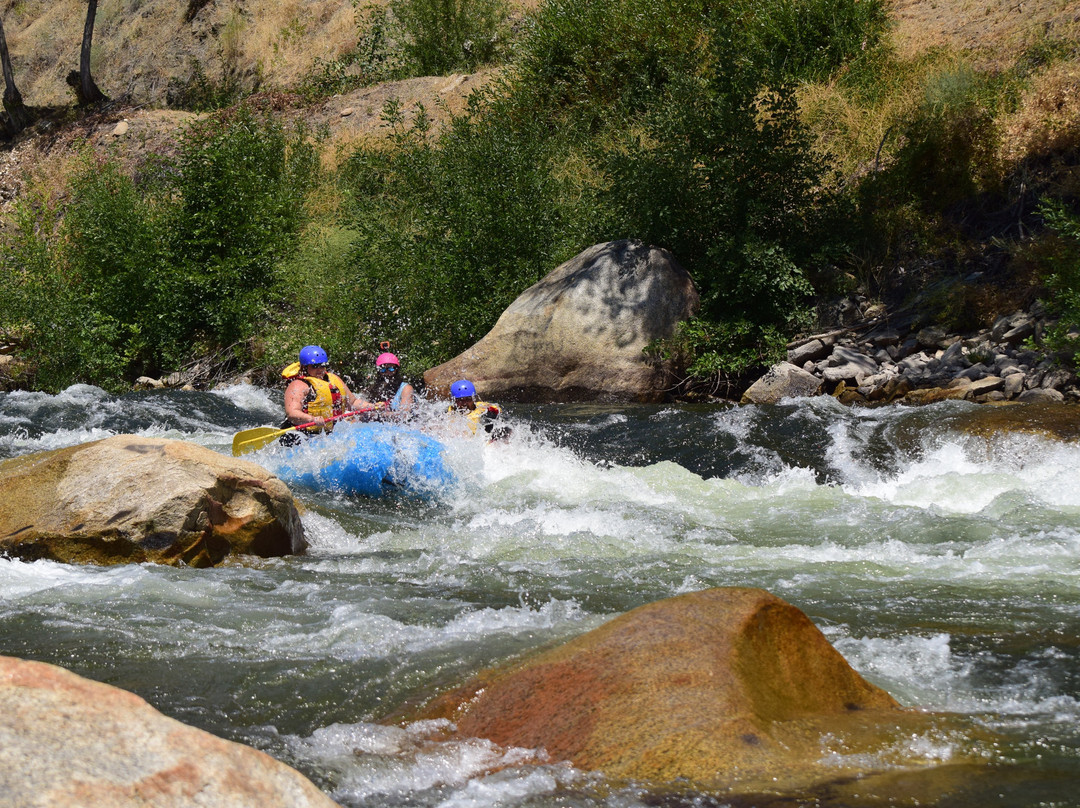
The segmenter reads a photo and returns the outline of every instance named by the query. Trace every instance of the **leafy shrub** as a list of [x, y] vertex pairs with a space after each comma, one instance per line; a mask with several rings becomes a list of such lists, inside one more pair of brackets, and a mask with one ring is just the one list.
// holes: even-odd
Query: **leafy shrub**
[[573, 228], [566, 219], [566, 184], [552, 168], [559, 158], [559, 141], [540, 134], [544, 122], [536, 121], [534, 132], [510, 131], [489, 124], [482, 116], [461, 117], [436, 141], [423, 114], [408, 123], [393, 103], [384, 112], [393, 133], [390, 146], [367, 145], [354, 153], [342, 175], [356, 206], [349, 227], [355, 238], [351, 264], [354, 269], [348, 283], [355, 285], [353, 320], [368, 345], [389, 338], [418, 364], [434, 365], [480, 338], [514, 297], [571, 254], [576, 241], [566, 239]]
[[186, 79], [171, 78], [166, 93], [166, 102], [170, 108], [202, 112], [225, 108], [241, 100], [247, 93], [238, 70], [226, 62], [224, 52], [219, 49], [220, 76], [216, 78], [208, 74], [202, 62], [192, 56], [190, 62], [190, 73]]
[[178, 160], [146, 167], [138, 183], [113, 163], [88, 154], [72, 178], [65, 211], [40, 205], [33, 194], [21, 203], [14, 230], [4, 238], [5, 289], [11, 320], [26, 332], [40, 387], [55, 389], [82, 380], [113, 389], [135, 375], [171, 369], [198, 350], [235, 343], [252, 333], [276, 284], [276, 268], [303, 220], [302, 195], [315, 169], [315, 153], [301, 136], [290, 137], [273, 119], [246, 108], [202, 120], [184, 133]]
[[1046, 334], [1046, 342], [1048, 347], [1061, 353], [1074, 368], [1080, 368], [1080, 307], [1080, 213], [1059, 201], [1047, 201], [1040, 206], [1039, 212], [1054, 235], [1050, 250], [1046, 259], [1047, 269], [1044, 281], [1048, 291], [1048, 309], [1059, 318]]
[[[478, 340], [515, 296], [562, 261], [597, 242], [634, 237], [670, 249], [696, 280], [704, 303], [702, 318], [671, 346], [698, 375], [737, 374], [774, 356], [786, 333], [804, 322], [810, 298], [840, 247], [827, 163], [813, 150], [786, 79], [828, 71], [877, 41], [880, 9], [877, 0], [770, 0], [763, 4], [710, 0], [548, 0], [525, 29], [505, 78], [471, 100], [467, 111], [436, 136], [422, 112], [409, 122], [394, 104], [385, 110], [389, 142], [362, 144], [339, 172], [340, 197], [348, 200], [345, 220], [300, 236], [303, 192], [317, 168], [309, 148], [248, 111], [193, 127], [177, 160], [147, 172], [135, 183], [107, 170], [82, 177], [73, 201], [86, 209], [48, 247], [56, 252], [45, 264], [73, 269], [67, 288], [90, 308], [110, 313], [93, 327], [119, 368], [153, 368], [174, 363], [197, 343], [226, 345], [245, 337], [269, 314], [284, 322], [268, 350], [291, 356], [297, 342], [320, 341], [345, 366], [381, 339], [391, 339], [414, 369], [437, 364]], [[503, 9], [495, 0], [393, 0], [390, 15], [373, 13], [365, 23], [369, 36], [354, 53], [320, 67], [308, 80], [310, 94], [338, 91], [373, 76], [468, 69], [498, 55]], [[821, 38], [826, 18], [843, 36], [827, 43]]]
[[118, 340], [137, 335], [100, 307], [85, 287], [72, 281], [72, 273], [64, 258], [60, 210], [35, 189], [21, 199], [14, 213], [12, 228], [6, 232], [0, 246], [0, 318], [5, 338], [14, 338], [26, 347], [22, 357], [28, 364], [30, 379], [37, 387], [60, 390], [75, 381], [85, 381], [111, 388], [118, 373], [125, 368], [129, 356], [112, 350], [110, 346]]
[[358, 27], [358, 43], [352, 50], [332, 60], [316, 59], [313, 67], [300, 83], [300, 92], [309, 101], [327, 97], [339, 93], [345, 93], [357, 88], [407, 76], [409, 71], [407, 59], [400, 43], [404, 35], [399, 22], [386, 6], [379, 4], [361, 6], [357, 13]]
[[836, 70], [877, 50], [888, 24], [888, 12], [885, 3], [872, 0], [774, 0], [766, 4], [752, 0], [744, 0], [739, 4], [749, 36], [757, 40], [757, 48], [765, 54], [774, 76], [781, 80], [818, 80], [827, 78]]
[[[861, 167], [844, 192], [852, 207], [845, 238], [851, 246], [850, 252], [864, 266], [904, 265], [906, 277], [891, 276], [889, 283], [924, 284], [962, 262], [964, 255], [975, 246], [971, 239], [977, 225], [990, 219], [990, 212], [1003, 207], [1004, 178], [998, 154], [1000, 138], [997, 113], [1012, 104], [1012, 89], [1008, 80], [974, 71], [963, 59], [938, 55], [904, 66], [887, 59], [878, 83], [862, 85], [854, 92], [867, 106], [869, 114], [883, 114], [885, 119], [877, 123], [878, 143], [862, 144]], [[902, 85], [907, 89], [888, 98], [888, 82]]]
[[746, 317], [757, 322], [782, 325], [806, 305], [813, 288], [801, 266], [812, 262], [820, 243], [813, 238], [820, 215], [815, 192], [823, 166], [811, 152], [789, 96], [782, 93], [761, 97], [745, 77], [724, 77], [690, 92], [698, 101], [689, 105], [681, 92], [673, 92], [658, 115], [645, 116], [638, 122], [645, 134], [602, 155], [611, 183], [601, 194], [601, 208], [611, 212], [613, 228], [670, 249], [692, 273], [702, 293], [703, 313], [711, 318]]
[[730, 395], [749, 375], [786, 357], [786, 338], [780, 330], [739, 318], [719, 322], [698, 318], [680, 323], [672, 337], [647, 346], [646, 355], [656, 360], [666, 361], [685, 369], [687, 376], [682, 385], [685, 392], [704, 390], [712, 395]]
[[290, 138], [279, 122], [268, 116], [243, 107], [234, 112], [195, 123], [183, 135], [173, 190], [179, 196], [170, 221], [175, 285], [172, 293], [186, 302], [186, 334], [209, 333], [225, 345], [246, 335], [260, 308], [262, 298], [275, 281], [275, 268], [303, 221], [303, 199], [317, 169], [317, 155], [302, 131]]
[[917, 193], [928, 210], [941, 210], [973, 195], [983, 184], [985, 168], [992, 164], [996, 141], [991, 97], [994, 92], [982, 76], [964, 65], [932, 75], [926, 86], [924, 101], [905, 130], [906, 145], [899, 151], [896, 172], [912, 193]]
[[485, 94], [473, 97], [469, 109], [437, 138], [421, 119], [407, 126], [397, 109], [386, 110], [395, 132], [388, 147], [365, 145], [351, 159], [343, 178], [356, 205], [349, 226], [356, 235], [357, 329], [364, 323], [419, 352], [433, 365], [482, 337], [513, 298], [563, 260], [596, 242], [629, 237], [666, 247], [691, 271], [702, 293], [707, 320], [755, 323], [749, 332], [694, 342], [732, 351], [730, 367], [745, 367], [744, 347], [766, 350], [765, 332], [780, 334], [804, 323], [815, 278], [823, 274], [833, 244], [824, 233], [834, 202], [821, 192], [826, 165], [813, 152], [789, 88], [763, 88], [763, 67], [769, 60], [732, 5], [706, 0], [597, 0], [587, 3], [553, 0], [542, 7], [519, 43], [517, 59], [507, 79]]
[[391, 9], [399, 21], [404, 35], [402, 46], [404, 53], [420, 75], [443, 75], [454, 70], [471, 70], [495, 60], [504, 42], [507, 10], [504, 0], [392, 0]]

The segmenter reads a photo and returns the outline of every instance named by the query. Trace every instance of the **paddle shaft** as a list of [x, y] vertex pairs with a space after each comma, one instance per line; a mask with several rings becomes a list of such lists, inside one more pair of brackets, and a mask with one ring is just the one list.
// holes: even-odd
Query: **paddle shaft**
[[[235, 456], [261, 448], [285, 433], [320, 425], [318, 421], [309, 422], [282, 429], [269, 429], [262, 427], [237, 433], [233, 440], [233, 455]], [[357, 410], [347, 412], [324, 419], [323, 424], [372, 411], [380, 408], [374, 405]]]

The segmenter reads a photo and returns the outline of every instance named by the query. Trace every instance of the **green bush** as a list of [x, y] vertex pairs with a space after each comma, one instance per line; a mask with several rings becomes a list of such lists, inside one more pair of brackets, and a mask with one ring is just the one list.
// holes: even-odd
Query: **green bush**
[[874, 0], [775, 0], [766, 4], [753, 0], [745, 0], [737, 4], [741, 10], [749, 35], [756, 40], [756, 46], [765, 56], [774, 76], [780, 80], [825, 80], [838, 69], [872, 54], [879, 46], [888, 24], [888, 12], [885, 4]]
[[540, 135], [547, 126], [536, 120], [533, 132], [511, 131], [492, 125], [481, 115], [461, 117], [440, 139], [433, 138], [423, 113], [408, 123], [393, 104], [385, 112], [394, 133], [389, 147], [366, 146], [354, 153], [341, 177], [354, 203], [350, 226], [354, 238], [349, 283], [354, 286], [352, 326], [367, 345], [389, 338], [416, 364], [435, 365], [479, 339], [514, 297], [571, 254], [578, 243], [566, 235], [573, 230], [565, 216], [566, 184], [552, 167], [559, 161], [559, 140]]
[[[804, 268], [814, 263], [826, 240], [815, 238], [824, 212], [819, 187], [824, 165], [814, 156], [787, 93], [760, 95], [746, 76], [727, 76], [697, 83], [697, 88], [671, 93], [661, 108], [637, 121], [640, 134], [630, 142], [606, 150], [600, 158], [610, 183], [601, 194], [601, 206], [612, 218], [611, 229], [669, 248], [693, 275], [702, 294], [703, 314], [711, 318], [745, 317], [762, 324], [791, 325], [793, 317], [806, 308], [813, 289]], [[697, 103], [686, 103], [691, 95]]]
[[1048, 292], [1048, 310], [1058, 318], [1046, 335], [1047, 347], [1060, 353], [1074, 369], [1080, 367], [1080, 300], [1080, 213], [1059, 201], [1048, 201], [1040, 205], [1039, 212], [1054, 236], [1046, 261], [1047, 271], [1043, 279]]
[[991, 162], [996, 139], [993, 116], [993, 89], [982, 75], [965, 65], [932, 75], [925, 88], [925, 99], [904, 131], [905, 146], [899, 151], [896, 172], [911, 192], [917, 196], [927, 210], [938, 211], [972, 196], [980, 189], [984, 166]]
[[170, 371], [199, 351], [232, 345], [251, 335], [277, 290], [276, 268], [304, 220], [302, 200], [316, 167], [314, 151], [301, 135], [290, 136], [271, 117], [244, 108], [202, 120], [184, 133], [178, 159], [145, 166], [137, 183], [113, 162], [86, 155], [71, 180], [64, 212], [41, 205], [33, 193], [20, 204], [15, 228], [4, 237], [6, 321], [17, 323], [32, 354], [39, 386], [53, 390], [81, 380], [114, 389], [137, 375]]
[[303, 199], [317, 172], [318, 157], [303, 131], [291, 137], [275, 119], [243, 107], [233, 113], [195, 123], [183, 134], [174, 191], [180, 201], [172, 210], [170, 225], [175, 283], [173, 297], [184, 304], [185, 331], [189, 338], [201, 333], [210, 334], [219, 344], [228, 344], [246, 336], [275, 281], [275, 267], [285, 254], [304, 220]]
[[584, 138], [594, 139], [613, 124], [644, 113], [663, 96], [669, 82], [676, 76], [689, 76], [708, 65], [712, 40], [700, 24], [712, 3], [705, 0], [597, 0], [585, 4], [569, 0], [552, 0], [544, 4], [519, 46], [511, 92], [517, 116], [523, 120], [531, 115], [551, 119], [552, 125], [572, 129]]
[[405, 34], [398, 19], [383, 5], [375, 3], [360, 7], [357, 13], [358, 27], [358, 44], [348, 52], [331, 60], [316, 59], [313, 67], [301, 81], [299, 90], [307, 100], [312, 101], [377, 83], [406, 77], [409, 73], [408, 59], [400, 43]]
[[119, 374], [126, 370], [136, 346], [119, 351], [113, 349], [113, 345], [137, 346], [140, 342], [139, 329], [124, 323], [110, 313], [95, 297], [89, 284], [77, 277], [66, 258], [60, 210], [32, 188], [16, 208], [11, 228], [0, 242], [0, 320], [4, 338], [13, 338], [26, 347], [21, 357], [28, 362], [30, 380], [38, 388], [57, 390], [79, 381], [114, 389]]
[[[880, 33], [881, 7], [877, 0], [722, 2], [712, 0], [548, 0], [524, 29], [510, 68], [437, 135], [422, 111], [409, 122], [393, 103], [385, 111], [390, 141], [361, 145], [335, 178], [346, 201], [342, 221], [303, 232], [303, 198], [318, 170], [310, 144], [249, 109], [212, 117], [187, 132], [178, 159], [143, 170], [135, 182], [110, 165], [89, 168], [74, 181], [68, 218], [52, 235], [20, 229], [14, 256], [1, 259], [36, 283], [61, 283], [79, 320], [71, 340], [103, 351], [102, 378], [174, 367], [194, 350], [235, 344], [273, 318], [269, 352], [286, 359], [305, 341], [324, 344], [340, 368], [363, 368], [380, 340], [390, 339], [413, 372], [444, 361], [482, 337], [513, 298], [561, 262], [597, 242], [631, 237], [670, 249], [696, 280], [704, 302], [701, 319], [668, 347], [699, 375], [737, 374], [774, 356], [786, 333], [804, 324], [812, 295], [845, 245], [826, 163], [812, 148], [787, 80], [830, 71], [873, 48]], [[388, 71], [442, 73], [498, 58], [504, 10], [495, 0], [393, 0], [390, 14], [372, 12], [357, 52], [320, 66], [306, 81], [312, 95], [340, 90]], [[42, 378], [76, 378], [79, 370], [43, 355]], [[37, 328], [24, 312], [18, 322]]]
[[686, 391], [706, 389], [710, 394], [728, 395], [750, 374], [786, 358], [786, 336], [781, 330], [739, 318], [719, 322], [698, 318], [680, 323], [671, 338], [649, 345], [646, 349], [646, 355], [656, 360], [671, 362], [677, 367], [684, 368], [687, 378], [682, 384]]
[[[996, 156], [999, 139], [997, 113], [1012, 103], [1012, 90], [1007, 81], [980, 73], [953, 59], [917, 66], [926, 73], [918, 85], [915, 104], [898, 109], [879, 146], [872, 170], [848, 187], [847, 196], [854, 206], [847, 237], [853, 252], [872, 265], [898, 264], [927, 265], [927, 256], [961, 256], [979, 222], [990, 218], [990, 211], [1003, 207], [1003, 178]], [[890, 65], [886, 75], [893, 75], [896, 65]], [[887, 91], [869, 89], [870, 95]]]
[[732, 366], [745, 366], [742, 350], [753, 345], [764, 362], [768, 332], [785, 333], [805, 323], [815, 279], [826, 273], [834, 239], [829, 233], [835, 202], [821, 190], [827, 166], [812, 150], [789, 87], [763, 85], [770, 56], [733, 6], [707, 0], [553, 0], [542, 7], [518, 44], [518, 57], [505, 80], [472, 100], [469, 109], [437, 138], [422, 120], [407, 125], [396, 108], [386, 112], [395, 134], [389, 147], [364, 146], [351, 158], [343, 179], [354, 205], [349, 226], [356, 236], [353, 264], [359, 291], [353, 321], [369, 343], [382, 335], [414, 350], [430, 364], [443, 361], [481, 337], [514, 297], [561, 262], [596, 242], [632, 237], [670, 249], [693, 275], [703, 295], [705, 319], [754, 322], [752, 330], [707, 341], [733, 353]]
[[402, 50], [418, 75], [443, 75], [455, 70], [471, 71], [480, 66], [495, 61], [505, 42], [507, 10], [504, 0], [391, 0], [391, 9], [398, 20], [404, 34]]
[[189, 62], [190, 74], [185, 79], [171, 78], [166, 93], [166, 102], [170, 108], [203, 112], [225, 108], [240, 101], [248, 93], [243, 84], [240, 74], [235, 65], [230, 65], [219, 48], [220, 76], [216, 78], [208, 74], [202, 62], [193, 56]]

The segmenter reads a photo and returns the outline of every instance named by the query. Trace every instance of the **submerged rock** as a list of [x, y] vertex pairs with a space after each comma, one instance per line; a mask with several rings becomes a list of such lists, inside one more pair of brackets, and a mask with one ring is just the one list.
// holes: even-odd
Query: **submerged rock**
[[425, 386], [445, 394], [453, 382], [466, 377], [475, 383], [482, 396], [495, 400], [538, 401], [659, 401], [673, 381], [668, 367], [648, 361], [642, 351], [651, 341], [670, 336], [679, 322], [695, 315], [700, 301], [690, 276], [667, 251], [627, 240], [598, 244], [566, 262], [524, 292], [506, 309], [490, 332], [464, 353], [424, 374]]
[[102, 564], [151, 562], [203, 566], [218, 564], [231, 554], [250, 554], [267, 557], [303, 552], [306, 544], [295, 502], [284, 483], [258, 465], [182, 441], [120, 435], [103, 440], [0, 462], [0, 486], [8, 506], [0, 511], [0, 552], [13, 557]]
[[107, 806], [111, 808], [190, 808], [331, 808], [336, 805], [303, 775], [259, 750], [221, 739], [165, 716], [133, 693], [86, 679], [53, 665], [0, 656], [0, 799], [0, 803], [26, 808], [62, 806]]
[[951, 417], [950, 422], [957, 429], [988, 438], [999, 434], [1012, 432], [1042, 436], [1051, 440], [1080, 441], [1080, 408], [1055, 401], [1038, 401], [1029, 403], [1020, 403], [994, 407], [976, 412], [959, 412]]
[[[654, 782], [688, 781], [698, 787], [723, 791], [797, 791], [893, 765], [875, 761], [875, 752], [900, 746], [915, 733], [929, 730], [931, 717], [902, 709], [889, 694], [867, 682], [852, 668], [799, 609], [760, 589], [717, 588], [664, 600], [635, 609], [586, 634], [507, 670], [492, 670], [432, 702], [417, 718], [448, 718], [456, 723], [456, 737], [482, 737], [507, 746], [545, 749], [552, 758], [613, 777]], [[826, 745], [845, 750], [842, 760], [827, 760]]]

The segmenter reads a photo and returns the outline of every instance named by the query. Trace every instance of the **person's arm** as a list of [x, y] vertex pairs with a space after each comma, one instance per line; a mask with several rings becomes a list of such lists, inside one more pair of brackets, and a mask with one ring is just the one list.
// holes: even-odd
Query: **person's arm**
[[407, 411], [411, 408], [414, 397], [414, 389], [411, 384], [405, 383], [401, 389], [400, 410]]
[[343, 391], [349, 410], [354, 410], [372, 407], [371, 403], [369, 402], [361, 396], [353, 393], [346, 387]]
[[307, 383], [297, 380], [290, 383], [285, 391], [284, 402], [286, 418], [293, 424], [298, 424], [309, 422], [324, 423], [324, 417], [313, 417], [303, 409], [304, 402], [308, 389]]

